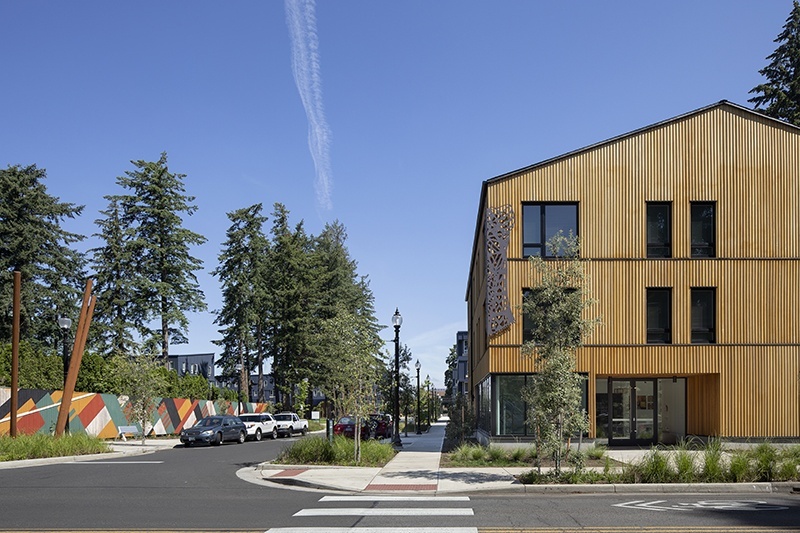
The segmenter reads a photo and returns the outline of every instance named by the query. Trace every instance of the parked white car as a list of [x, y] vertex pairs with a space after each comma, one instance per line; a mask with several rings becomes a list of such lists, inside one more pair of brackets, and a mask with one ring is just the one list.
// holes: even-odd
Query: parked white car
[[247, 434], [248, 438], [258, 441], [262, 440], [262, 436], [268, 436], [275, 440], [278, 436], [277, 425], [275, 420], [271, 414], [267, 413], [243, 413], [239, 417], [245, 425], [247, 429]]
[[291, 436], [295, 433], [300, 433], [304, 436], [308, 433], [308, 421], [300, 418], [296, 413], [291, 413], [285, 412], [274, 415], [277, 425], [278, 436]]

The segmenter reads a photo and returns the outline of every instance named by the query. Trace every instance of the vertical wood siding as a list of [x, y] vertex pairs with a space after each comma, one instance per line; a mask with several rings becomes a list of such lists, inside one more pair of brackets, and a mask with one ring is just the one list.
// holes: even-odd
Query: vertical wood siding
[[[485, 286], [482, 258], [473, 257], [468, 296], [472, 358], [481, 363], [473, 368], [473, 386], [489, 373], [532, 373], [533, 362], [520, 357], [522, 290], [536, 284], [529, 263], [521, 257], [523, 202], [576, 202], [579, 206], [579, 229], [592, 295], [599, 302], [589, 312], [603, 321], [578, 355], [578, 370], [590, 374], [590, 392], [597, 377], [687, 377], [688, 432], [728, 436], [800, 436], [800, 319], [796, 309], [800, 298], [800, 136], [795, 129], [728, 105], [721, 105], [485, 183], [485, 208], [511, 204], [517, 216], [509, 247], [509, 297], [517, 321], [513, 327], [489, 339], [481, 338], [481, 292]], [[672, 288], [672, 346], [646, 345], [646, 290], [649, 286]], [[646, 259], [646, 204], [651, 201], [672, 202], [672, 259]], [[690, 201], [716, 202], [716, 259], [692, 259], [690, 244]], [[693, 287], [716, 287], [716, 345], [691, 345], [691, 291]], [[476, 232], [477, 250], [482, 250], [482, 232]]]

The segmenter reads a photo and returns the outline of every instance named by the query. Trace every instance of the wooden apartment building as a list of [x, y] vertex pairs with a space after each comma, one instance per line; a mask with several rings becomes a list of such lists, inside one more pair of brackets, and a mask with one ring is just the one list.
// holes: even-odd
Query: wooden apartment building
[[610, 445], [670, 443], [689, 435], [735, 438], [796, 438], [800, 436], [800, 208], [800, 129], [737, 105], [724, 101], [486, 181], [482, 185], [467, 291], [469, 338], [468, 386], [478, 415], [479, 434], [486, 439], [526, 439], [530, 430], [525, 424], [526, 408], [520, 392], [533, 370], [533, 362], [520, 356], [525, 331], [521, 307], [524, 290], [532, 288], [530, 255], [548, 255], [547, 239], [559, 230], [579, 235], [592, 297], [598, 301], [589, 312], [603, 321], [577, 354], [577, 371], [585, 376], [585, 404], [590, 420], [589, 438], [607, 439]]

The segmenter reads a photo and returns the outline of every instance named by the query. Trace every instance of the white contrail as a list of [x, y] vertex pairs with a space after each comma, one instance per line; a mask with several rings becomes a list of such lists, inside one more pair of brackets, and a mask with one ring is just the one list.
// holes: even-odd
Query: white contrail
[[331, 192], [332, 184], [329, 152], [331, 133], [325, 118], [322, 94], [322, 83], [320, 71], [319, 46], [317, 33], [314, 0], [285, 0], [286, 17], [292, 44], [292, 67], [297, 88], [309, 122], [309, 147], [314, 163], [317, 177], [316, 186], [317, 200], [320, 208], [327, 210], [332, 209]]

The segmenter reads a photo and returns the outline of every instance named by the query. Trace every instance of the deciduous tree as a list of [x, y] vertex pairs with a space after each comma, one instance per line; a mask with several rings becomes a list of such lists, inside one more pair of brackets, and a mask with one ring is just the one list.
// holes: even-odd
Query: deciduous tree
[[565, 236], [559, 232], [547, 244], [548, 249], [555, 251], [554, 258], [531, 257], [530, 262], [537, 284], [524, 300], [523, 312], [531, 328], [532, 340], [523, 344], [522, 356], [534, 358], [537, 370], [523, 393], [529, 406], [527, 423], [533, 430], [537, 444], [537, 451], [551, 453], [554, 460], [556, 473], [560, 472], [563, 443], [576, 433], [582, 434], [588, 427], [587, 415], [582, 406], [582, 379], [575, 371], [575, 353], [597, 324], [597, 319], [585, 318], [585, 312], [594, 302], [588, 297], [588, 284], [584, 268], [584, 260], [580, 258], [578, 238], [571, 235]]

